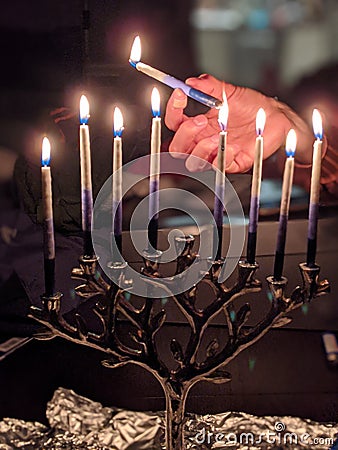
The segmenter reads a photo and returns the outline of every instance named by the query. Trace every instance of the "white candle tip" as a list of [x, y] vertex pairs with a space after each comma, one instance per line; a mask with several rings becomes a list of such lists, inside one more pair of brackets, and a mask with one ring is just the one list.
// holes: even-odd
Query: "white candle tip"
[[313, 112], [312, 117], [312, 121], [314, 134], [317, 139], [322, 139], [323, 135], [323, 132], [322, 119], [321, 115], [317, 109], [314, 109]]
[[258, 136], [262, 135], [263, 134], [266, 121], [266, 114], [263, 108], [259, 108], [259, 109], [256, 116], [256, 131]]
[[160, 95], [158, 90], [155, 86], [152, 91], [151, 97], [151, 101], [152, 111], [154, 117], [159, 117], [160, 115]]
[[114, 136], [117, 137], [115, 136], [121, 137], [124, 128], [123, 125], [123, 117], [121, 111], [118, 107], [115, 107], [114, 112]]
[[89, 113], [89, 103], [86, 96], [84, 95], [82, 95], [80, 99], [80, 123], [83, 124], [87, 124], [90, 116]]
[[286, 154], [288, 157], [294, 157], [296, 149], [297, 141], [297, 137], [296, 133], [294, 129], [290, 129], [287, 136], [286, 140], [286, 144], [285, 148]]
[[49, 139], [46, 137], [44, 137], [42, 143], [42, 165], [44, 166], [48, 166], [50, 162], [50, 159], [51, 147]]
[[138, 36], [136, 36], [133, 43], [131, 50], [130, 57], [130, 59], [129, 59], [131, 63], [135, 63], [133, 65], [141, 60], [141, 44], [140, 37]]
[[227, 129], [227, 125], [229, 112], [229, 108], [225, 91], [223, 91], [223, 102], [220, 108], [219, 109], [218, 116], [218, 120], [221, 130], [224, 131]]

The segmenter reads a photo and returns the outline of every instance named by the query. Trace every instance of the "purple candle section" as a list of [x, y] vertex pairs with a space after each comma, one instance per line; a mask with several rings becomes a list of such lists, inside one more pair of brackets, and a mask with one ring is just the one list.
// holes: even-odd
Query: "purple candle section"
[[137, 36], [134, 41], [131, 51], [129, 61], [131, 65], [139, 71], [174, 89], [179, 88], [188, 96], [205, 105], [211, 108], [220, 108], [222, 104], [220, 100], [193, 88], [182, 81], [176, 78], [150, 66], [141, 62], [141, 44], [139, 36]]
[[120, 202], [113, 201], [112, 207], [113, 211], [113, 234], [112, 238], [113, 240], [111, 249], [112, 251], [112, 261], [116, 262], [120, 261], [121, 257], [118, 253], [118, 251], [121, 255], [122, 249], [122, 206]]
[[93, 203], [92, 196], [92, 191], [87, 189], [83, 189], [81, 193], [82, 215], [83, 244], [83, 256], [88, 258], [92, 258], [94, 252], [93, 247], [91, 236], [92, 212], [92, 207]]
[[82, 189], [81, 195], [82, 213], [82, 227], [83, 231], [91, 231], [92, 215], [92, 203], [93, 205], [92, 191], [87, 189]]
[[153, 219], [158, 220], [159, 214], [159, 180], [155, 179], [154, 180], [150, 180], [149, 185], [149, 219], [151, 220]]
[[122, 225], [122, 213], [121, 202], [113, 201], [113, 232], [115, 236], [123, 234], [121, 233]]
[[279, 221], [277, 237], [276, 252], [280, 253], [284, 253], [286, 239], [287, 229], [288, 219], [288, 215], [282, 214], [279, 217]]
[[275, 257], [274, 266], [274, 278], [279, 281], [282, 277], [284, 261], [285, 247], [286, 237], [287, 231], [288, 215], [281, 214], [279, 218], [279, 224], [278, 228], [277, 241]]
[[53, 218], [49, 218], [44, 220], [44, 258], [49, 260], [55, 258], [55, 248], [54, 233], [54, 229]]
[[319, 207], [318, 203], [310, 203], [309, 206], [309, 214], [308, 239], [312, 240], [316, 239], [317, 233], [317, 222], [319, 211]]
[[256, 197], [251, 197], [250, 202], [249, 223], [249, 233], [256, 233], [257, 231], [258, 222], [259, 214], [259, 210], [260, 198]]
[[216, 184], [215, 189], [214, 210], [214, 217], [216, 225], [218, 228], [222, 228], [223, 224], [224, 199], [225, 189], [224, 184]]

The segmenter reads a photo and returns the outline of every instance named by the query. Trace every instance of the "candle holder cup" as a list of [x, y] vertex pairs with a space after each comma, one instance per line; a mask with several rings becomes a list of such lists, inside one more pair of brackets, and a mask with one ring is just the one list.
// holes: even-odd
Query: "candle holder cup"
[[[106, 281], [98, 270], [98, 259], [94, 257], [90, 259], [80, 258], [78, 268], [73, 269], [72, 277], [84, 282], [76, 288], [76, 292], [85, 302], [93, 298], [98, 299], [92, 309], [102, 324], [101, 333], [95, 333], [87, 329], [86, 319], [77, 313], [75, 317], [76, 323], [68, 323], [60, 312], [61, 293], [51, 297], [42, 297], [43, 308], [32, 307], [29, 315], [44, 326], [44, 330], [36, 334], [37, 339], [50, 339], [56, 336], [105, 352], [107, 357], [102, 363], [105, 367], [116, 368], [131, 363], [142, 367], [151, 373], [162, 386], [166, 402], [166, 426], [165, 449], [170, 450], [184, 450], [185, 403], [191, 388], [200, 381], [207, 381], [218, 384], [230, 381], [232, 376], [224, 369], [239, 353], [256, 342], [272, 328], [281, 327], [290, 321], [288, 314], [306, 302], [328, 292], [330, 287], [327, 280], [319, 281], [319, 266], [309, 267], [304, 263], [299, 265], [302, 277], [302, 284], [294, 289], [288, 297], [286, 293], [287, 279], [275, 280], [272, 276], [266, 277], [272, 299], [270, 309], [260, 321], [252, 326], [247, 325], [251, 310], [249, 303], [235, 307], [236, 300], [246, 294], [254, 294], [261, 290], [261, 282], [255, 278], [259, 265], [245, 261], [239, 261], [236, 281], [229, 287], [220, 279], [226, 259], [207, 261], [206, 269], [201, 271], [201, 278], [199, 282], [183, 291], [170, 296], [183, 314], [190, 328], [189, 336], [185, 346], [176, 338], [170, 340], [170, 350], [175, 363], [173, 368], [166, 365], [158, 353], [156, 335], [166, 322], [166, 312], [163, 308], [159, 312], [155, 310], [159, 300], [151, 297], [152, 289], [162, 285], [166, 292], [170, 292], [171, 283], [184, 282], [186, 270], [201, 257], [194, 251], [194, 236], [175, 237], [175, 243], [180, 252], [176, 259], [175, 280], [164, 281], [160, 275], [161, 251], [144, 251], [142, 273], [149, 288], [149, 296], [144, 298], [141, 306], [132, 303], [133, 281], [126, 278], [127, 263], [109, 263], [112, 281]], [[228, 334], [225, 343], [213, 338], [202, 352], [201, 342], [207, 328], [217, 314], [222, 314]], [[204, 283], [212, 289], [214, 299], [202, 307], [198, 307], [197, 301], [199, 288]], [[134, 344], [124, 342], [117, 325], [122, 318], [131, 324], [133, 329], [130, 334]]]

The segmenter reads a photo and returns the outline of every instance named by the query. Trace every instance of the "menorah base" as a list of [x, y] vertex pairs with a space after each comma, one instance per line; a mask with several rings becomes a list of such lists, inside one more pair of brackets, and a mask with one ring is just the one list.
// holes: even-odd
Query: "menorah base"
[[[47, 406], [46, 415], [50, 426], [13, 419], [4, 419], [0, 424], [0, 442], [10, 448], [29, 448], [33, 450], [53, 450], [57, 448], [68, 448], [86, 450], [118, 449], [135, 448], [165, 450], [165, 412], [137, 412], [108, 407], [103, 407], [99, 402], [94, 402], [67, 389], [58, 388]], [[186, 450], [234, 448], [249, 446], [263, 450], [268, 450], [277, 445], [280, 450], [287, 450], [291, 445], [298, 449], [313, 450], [312, 439], [318, 439], [318, 448], [330, 448], [336, 437], [336, 427], [331, 423], [322, 423], [289, 416], [270, 416], [260, 417], [242, 412], [226, 412], [212, 415], [202, 415], [188, 414], [185, 429], [185, 446]]]
[[[107, 358], [102, 362], [105, 367], [116, 368], [130, 363], [143, 367], [155, 377], [162, 387], [166, 402], [166, 450], [183, 450], [185, 445], [184, 430], [186, 420], [185, 405], [190, 389], [201, 380], [218, 384], [230, 381], [231, 375], [224, 369], [237, 355], [260, 339], [272, 328], [281, 327], [290, 321], [288, 314], [306, 302], [329, 291], [328, 281], [319, 281], [319, 267], [308, 268], [304, 263], [299, 265], [303, 283], [287, 295], [287, 279], [276, 280], [272, 277], [266, 278], [272, 299], [269, 311], [255, 325], [246, 326], [252, 309], [248, 302], [240, 307], [235, 307], [236, 300], [246, 294], [253, 294], [260, 291], [261, 283], [254, 278], [259, 265], [239, 260], [237, 270], [237, 280], [229, 287], [222, 278], [226, 262], [222, 259], [214, 261], [200, 261], [199, 255], [193, 251], [194, 239], [191, 235], [176, 238], [177, 254], [177, 268], [174, 276], [165, 278], [160, 275], [160, 253], [143, 255], [144, 263], [140, 276], [146, 286], [146, 295], [141, 306], [128, 298], [133, 292], [133, 281], [127, 278], [127, 264], [109, 264], [109, 270], [115, 274], [110, 284], [98, 273], [97, 258], [80, 258], [80, 267], [72, 271], [73, 277], [84, 282], [75, 290], [83, 299], [98, 298], [93, 311], [102, 324], [101, 333], [94, 333], [88, 328], [85, 318], [76, 313], [76, 324], [69, 324], [60, 313], [61, 295], [42, 298], [43, 308], [32, 308], [31, 315], [48, 329], [37, 337], [47, 339], [57, 336], [106, 352]], [[160, 286], [181, 311], [190, 327], [190, 334], [186, 343], [182, 343], [180, 338], [172, 338], [169, 345], [175, 367], [169, 367], [158, 353], [158, 344], [155, 338], [166, 320], [166, 310], [154, 311], [159, 296], [154, 294]], [[202, 340], [212, 320], [219, 314], [223, 315], [228, 334], [225, 343], [213, 338], [207, 345], [202, 357], [200, 353]], [[118, 326], [119, 318], [123, 317], [134, 328], [129, 335], [134, 343], [124, 341], [120, 335]], [[206, 284], [214, 295], [209, 303], [202, 308], [198, 306], [199, 286]], [[192, 267], [200, 262], [203, 268], [208, 263], [207, 270], [198, 270], [202, 277], [194, 283], [188, 283], [187, 274]]]

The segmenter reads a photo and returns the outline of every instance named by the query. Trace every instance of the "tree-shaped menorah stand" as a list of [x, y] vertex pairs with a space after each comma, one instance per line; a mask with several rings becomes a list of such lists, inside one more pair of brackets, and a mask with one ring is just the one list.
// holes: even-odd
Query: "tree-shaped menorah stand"
[[[190, 327], [190, 335], [184, 348], [178, 340], [171, 339], [170, 348], [176, 364], [174, 369], [169, 369], [158, 354], [155, 337], [166, 320], [166, 311], [155, 312], [154, 307], [156, 300], [150, 296], [144, 299], [142, 306], [135, 307], [132, 301], [127, 301], [124, 295], [126, 291], [132, 292], [132, 281], [125, 278], [126, 263], [111, 264], [112, 279], [119, 281], [108, 283], [98, 272], [97, 257], [90, 259], [80, 258], [80, 267], [72, 270], [72, 277], [84, 281], [75, 290], [85, 301], [97, 295], [99, 299], [92, 311], [99, 317], [103, 331], [95, 333], [87, 329], [86, 320], [77, 313], [75, 325], [70, 323], [60, 314], [61, 294], [42, 298], [43, 308], [32, 307], [30, 316], [45, 326], [43, 330], [35, 335], [39, 339], [50, 339], [56, 336], [105, 352], [109, 357], [101, 362], [105, 367], [115, 368], [131, 363], [141, 366], [153, 374], [163, 387], [166, 403], [166, 450], [184, 450], [185, 403], [190, 390], [198, 381], [209, 381], [215, 383], [223, 383], [230, 380], [230, 375], [224, 368], [241, 352], [264, 336], [271, 328], [283, 326], [290, 321], [287, 314], [316, 297], [329, 291], [329, 281], [318, 281], [320, 266], [309, 267], [304, 263], [299, 264], [303, 284], [295, 288], [288, 297], [286, 293], [287, 279], [276, 280], [271, 276], [266, 279], [272, 298], [270, 309], [260, 321], [253, 326], [245, 326], [250, 314], [250, 306], [248, 302], [236, 310], [235, 300], [247, 293], [255, 293], [261, 290], [261, 283], [254, 278], [259, 265], [241, 261], [238, 264], [237, 280], [230, 288], [218, 280], [224, 261], [214, 261], [199, 283], [179, 294], [171, 296], [184, 315]], [[202, 362], [197, 356], [204, 333], [213, 318], [220, 313], [224, 314], [224, 320], [229, 334], [223, 344], [214, 339], [208, 344]], [[162, 283], [159, 267], [161, 253], [150, 258], [145, 253], [142, 274], [151, 291], [152, 287]], [[193, 252], [194, 238], [190, 235], [183, 238], [185, 247], [176, 260], [176, 274], [184, 278], [184, 272], [199, 256]], [[117, 324], [121, 313], [135, 328], [136, 332], [131, 334], [134, 344], [124, 343], [119, 334]], [[214, 294], [214, 300], [202, 308], [197, 307], [197, 291], [200, 283], [205, 283], [211, 287]], [[163, 287], [170, 292], [170, 282]]]

